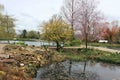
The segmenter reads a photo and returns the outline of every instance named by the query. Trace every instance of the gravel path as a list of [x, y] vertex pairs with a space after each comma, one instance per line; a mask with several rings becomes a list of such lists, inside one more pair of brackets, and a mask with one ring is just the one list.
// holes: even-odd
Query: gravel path
[[[116, 50], [103, 47], [98, 47], [88, 46], [88, 48], [92, 48], [104, 51], [115, 53], [120, 53], [120, 50]], [[85, 48], [85, 45], [81, 45], [80, 47], [63, 47], [66, 48]]]
[[103, 47], [95, 47], [89, 46], [92, 48], [104, 51], [106, 51], [114, 53], [120, 53], [120, 50], [111, 49]]

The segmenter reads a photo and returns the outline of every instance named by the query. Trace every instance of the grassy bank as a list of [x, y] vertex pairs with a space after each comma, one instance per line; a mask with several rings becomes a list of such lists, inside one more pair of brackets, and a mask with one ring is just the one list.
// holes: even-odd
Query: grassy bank
[[62, 52], [62, 54], [66, 56], [66, 58], [67, 58], [74, 61], [84, 61], [88, 60], [86, 61], [91, 60], [100, 61], [110, 63], [116, 64], [120, 65], [120, 54], [116, 53], [112, 53], [98, 50], [92, 49], [88, 49], [87, 52], [84, 48], [81, 48], [77, 49], [64, 49]]
[[[119, 50], [120, 48], [120, 44], [114, 44], [116, 43], [111, 44], [107, 43], [102, 43], [92, 42], [88, 42], [88, 46], [102, 47], [105, 47]], [[65, 43], [65, 45], [63, 46], [67, 47], [76, 46], [85, 45], [85, 42], [83, 42], [80, 40], [74, 40], [70, 42], [69, 41]]]

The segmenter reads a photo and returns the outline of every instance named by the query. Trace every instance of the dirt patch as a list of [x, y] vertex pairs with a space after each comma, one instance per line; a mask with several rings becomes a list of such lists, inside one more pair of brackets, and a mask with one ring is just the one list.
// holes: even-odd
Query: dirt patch
[[4, 53], [4, 52], [3, 48], [8, 44], [0, 44], [0, 53]]

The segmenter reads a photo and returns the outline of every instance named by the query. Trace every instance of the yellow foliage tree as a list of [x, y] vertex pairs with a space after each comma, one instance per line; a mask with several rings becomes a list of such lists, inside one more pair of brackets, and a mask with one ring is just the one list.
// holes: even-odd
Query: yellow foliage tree
[[7, 39], [14, 38], [15, 34], [16, 34], [15, 31], [14, 26], [15, 28], [14, 22], [15, 20], [9, 16], [8, 15], [4, 15], [0, 14], [0, 39]]
[[48, 22], [44, 22], [41, 27], [42, 27], [42, 38], [45, 40], [50, 41], [54, 41], [55, 42], [57, 46], [57, 50], [59, 50], [61, 47], [61, 43], [63, 43], [67, 40], [70, 40], [72, 36], [73, 33], [72, 28], [71, 26], [64, 22], [62, 18], [60, 16], [54, 15], [52, 18], [52, 20], [51, 18]]
[[14, 30], [15, 24], [14, 25], [15, 18], [14, 20], [11, 16], [7, 15], [3, 15], [2, 12], [3, 10], [4, 12], [4, 6], [0, 4], [0, 39], [8, 39], [8, 43], [9, 43], [9, 39], [13, 38], [14, 37], [16, 33], [15, 32], [15, 28]]

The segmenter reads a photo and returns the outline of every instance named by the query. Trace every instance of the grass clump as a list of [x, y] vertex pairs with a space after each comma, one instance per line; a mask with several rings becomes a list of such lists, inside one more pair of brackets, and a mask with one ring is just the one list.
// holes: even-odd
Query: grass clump
[[21, 41], [20, 42], [16, 42], [17, 45], [25, 46], [25, 42]]

